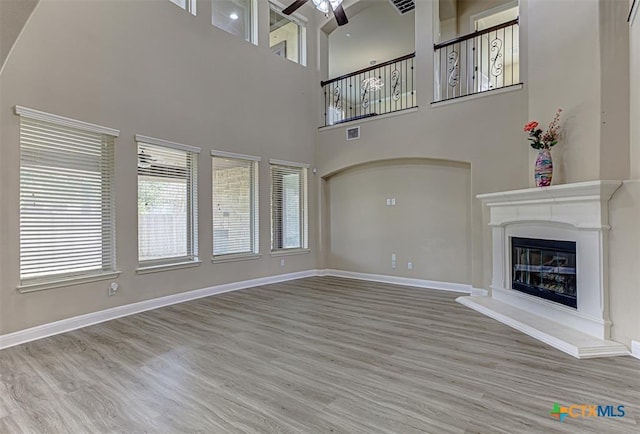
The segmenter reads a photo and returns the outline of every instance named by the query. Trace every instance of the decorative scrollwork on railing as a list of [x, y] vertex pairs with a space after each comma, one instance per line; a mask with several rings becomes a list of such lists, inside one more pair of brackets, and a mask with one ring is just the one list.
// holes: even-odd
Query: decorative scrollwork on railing
[[398, 101], [400, 98], [400, 72], [396, 69], [395, 69], [391, 72], [392, 98], [394, 101]]
[[361, 96], [361, 106], [366, 109], [369, 105], [370, 82], [370, 81], [366, 79], [361, 82], [361, 88], [360, 92]]
[[491, 53], [495, 53], [491, 57], [491, 63], [492, 61], [491, 70], [491, 74], [496, 77], [500, 76], [503, 72], [503, 61], [502, 63], [503, 55], [502, 50], [503, 46], [503, 42], [500, 38], [495, 38], [491, 43]]
[[451, 51], [447, 57], [447, 70], [448, 82], [449, 86], [454, 87], [458, 85], [459, 81], [459, 54], [455, 51]]
[[341, 88], [336, 86], [333, 93], [333, 98], [334, 100], [333, 105], [335, 109], [340, 110], [341, 108]]

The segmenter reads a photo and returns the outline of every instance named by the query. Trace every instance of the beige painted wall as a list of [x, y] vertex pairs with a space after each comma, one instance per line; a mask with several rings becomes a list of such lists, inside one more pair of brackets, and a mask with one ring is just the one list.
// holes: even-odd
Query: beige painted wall
[[626, 181], [613, 197], [610, 202], [610, 223], [612, 228], [609, 235], [610, 244], [609, 265], [610, 311], [612, 322], [612, 338], [629, 346], [631, 339], [640, 342], [640, 271], [638, 265], [640, 261], [640, 179]]
[[28, 19], [39, 0], [0, 0], [0, 70], [1, 70], [10, 51]]
[[[625, 21], [627, 12], [624, 2], [585, 0], [557, 2], [526, 1], [529, 26], [540, 27], [534, 23], [544, 23], [545, 27], [558, 29], [558, 32], [532, 32], [528, 33], [529, 57], [529, 115], [546, 127], [558, 107], [563, 108], [563, 135], [558, 146], [554, 147], [554, 183], [565, 183], [599, 179], [627, 179], [629, 175], [628, 159], [629, 151], [629, 121], [628, 117], [629, 93], [628, 51], [629, 37]], [[536, 157], [536, 151], [530, 150], [531, 169]], [[568, 19], [572, 22], [571, 26], [564, 25]]]
[[[326, 176], [352, 166], [364, 163], [399, 158], [426, 158], [470, 163], [471, 169], [471, 268], [470, 283], [477, 287], [488, 288], [491, 276], [491, 254], [490, 235], [487, 218], [480, 202], [474, 198], [476, 194], [527, 187], [528, 183], [527, 163], [528, 151], [521, 129], [526, 119], [527, 97], [526, 89], [435, 107], [431, 106], [433, 94], [433, 33], [430, 26], [416, 26], [416, 40], [423, 42], [416, 47], [416, 62], [418, 110], [392, 117], [360, 122], [362, 139], [346, 142], [345, 137], [345, 126], [322, 129], [318, 134], [317, 153], [319, 175]], [[432, 4], [428, 2], [416, 2], [416, 23], [431, 23], [433, 18]], [[325, 220], [322, 244], [327, 247], [330, 241]]]
[[503, 5], [511, 2], [514, 0], [457, 0], [458, 26], [458, 35], [464, 35], [473, 32], [474, 30], [471, 26], [471, 16], [479, 13], [485, 11], [502, 6]]
[[[328, 249], [328, 268], [348, 271], [416, 278], [447, 282], [469, 283], [471, 271], [470, 260], [471, 244], [470, 221], [470, 167], [466, 164], [428, 160], [410, 159], [365, 164], [336, 174], [328, 178], [330, 239]], [[397, 268], [391, 268], [391, 254], [396, 253]], [[396, 206], [386, 206], [387, 198], [395, 198]], [[413, 269], [408, 269], [408, 262], [412, 262]]]
[[610, 311], [613, 322], [612, 333], [614, 339], [628, 344], [632, 340], [640, 342], [640, 270], [638, 266], [640, 262], [640, 121], [640, 83], [637, 79], [640, 75], [640, 15], [638, 14], [630, 27], [629, 46], [630, 107], [630, 164], [631, 180], [626, 182], [615, 194], [610, 203], [610, 223], [612, 227], [610, 234]]
[[637, 12], [633, 23], [630, 28], [630, 45], [629, 49], [630, 55], [630, 75], [631, 79], [630, 88], [630, 136], [631, 148], [630, 153], [631, 169], [631, 179], [640, 179], [640, 80], [637, 79], [640, 77], [640, 12]]
[[[1, 173], [0, 243], [2, 247], [0, 293], [0, 334], [124, 304], [218, 284], [316, 268], [316, 177], [310, 176], [311, 254], [287, 256], [285, 266], [280, 268], [280, 258], [270, 257], [268, 158], [274, 158], [313, 164], [318, 78], [316, 67], [306, 68], [274, 55], [268, 48], [268, 32], [263, 34], [257, 47], [210, 25], [210, 1], [198, 3], [198, 16], [194, 17], [167, 1], [141, 2], [88, 1], [64, 2], [43, 0], [38, 6], [0, 75]], [[121, 133], [116, 143], [116, 188], [117, 268], [122, 271], [118, 296], [106, 297], [110, 280], [23, 294], [18, 293], [19, 273], [18, 215], [19, 167], [19, 120], [13, 111], [16, 104], [119, 129]], [[202, 262], [200, 267], [141, 275], [136, 274], [137, 255], [136, 147], [133, 136], [137, 133], [201, 147], [199, 162], [199, 244]], [[212, 264], [211, 189], [210, 149], [262, 156], [260, 171], [260, 242], [262, 258], [254, 261]], [[268, 2], [259, 2], [259, 17], [262, 29], [268, 29]], [[315, 43], [309, 40], [310, 59], [316, 59]]]

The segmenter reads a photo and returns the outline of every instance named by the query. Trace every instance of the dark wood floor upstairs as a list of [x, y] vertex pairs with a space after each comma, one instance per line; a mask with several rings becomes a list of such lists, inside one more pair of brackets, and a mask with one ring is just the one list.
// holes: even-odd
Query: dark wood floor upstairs
[[[0, 351], [0, 433], [144, 433], [238, 433], [544, 433], [640, 433], [640, 361], [630, 357], [578, 360], [453, 302], [458, 294], [336, 278], [310, 278], [214, 296], [131, 316]], [[560, 423], [549, 415], [554, 403], [624, 405], [625, 418], [568, 418]]]

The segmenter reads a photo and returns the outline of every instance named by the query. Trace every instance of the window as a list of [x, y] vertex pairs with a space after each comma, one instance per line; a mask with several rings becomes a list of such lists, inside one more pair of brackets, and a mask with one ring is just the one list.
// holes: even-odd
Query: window
[[270, 32], [269, 37], [271, 50], [276, 54], [286, 58], [294, 62], [306, 65], [306, 28], [301, 20], [288, 16], [283, 15], [279, 9], [270, 3]]
[[213, 213], [213, 254], [215, 258], [257, 255], [259, 251], [258, 192], [258, 166], [259, 158], [216, 151], [212, 151]]
[[201, 149], [158, 139], [137, 135], [138, 149], [138, 255], [141, 268], [190, 263], [197, 263], [197, 156]]
[[114, 199], [113, 194], [114, 140], [120, 133], [115, 130], [17, 106], [16, 113], [20, 116], [20, 286], [25, 288], [78, 279], [115, 277]]
[[271, 160], [270, 172], [271, 178], [271, 233], [272, 237], [271, 250], [275, 252], [290, 249], [308, 249], [308, 231], [307, 176], [308, 166], [303, 164]]
[[212, 24], [217, 27], [230, 33], [240, 37], [249, 42], [258, 43], [254, 39], [255, 32], [253, 26], [254, 18], [254, 0], [212, 0]]
[[196, 6], [197, 0], [168, 0], [195, 16], [196, 14]]

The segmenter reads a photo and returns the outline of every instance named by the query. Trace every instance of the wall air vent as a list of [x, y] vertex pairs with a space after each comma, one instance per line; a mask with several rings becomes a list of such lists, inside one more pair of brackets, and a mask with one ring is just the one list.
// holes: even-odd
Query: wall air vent
[[360, 138], [360, 126], [356, 126], [356, 127], [347, 128], [346, 131], [346, 139], [347, 141], [351, 140], [355, 140]]
[[400, 14], [404, 14], [414, 10], [415, 8], [415, 4], [414, 0], [389, 0], [390, 2], [396, 9]]

